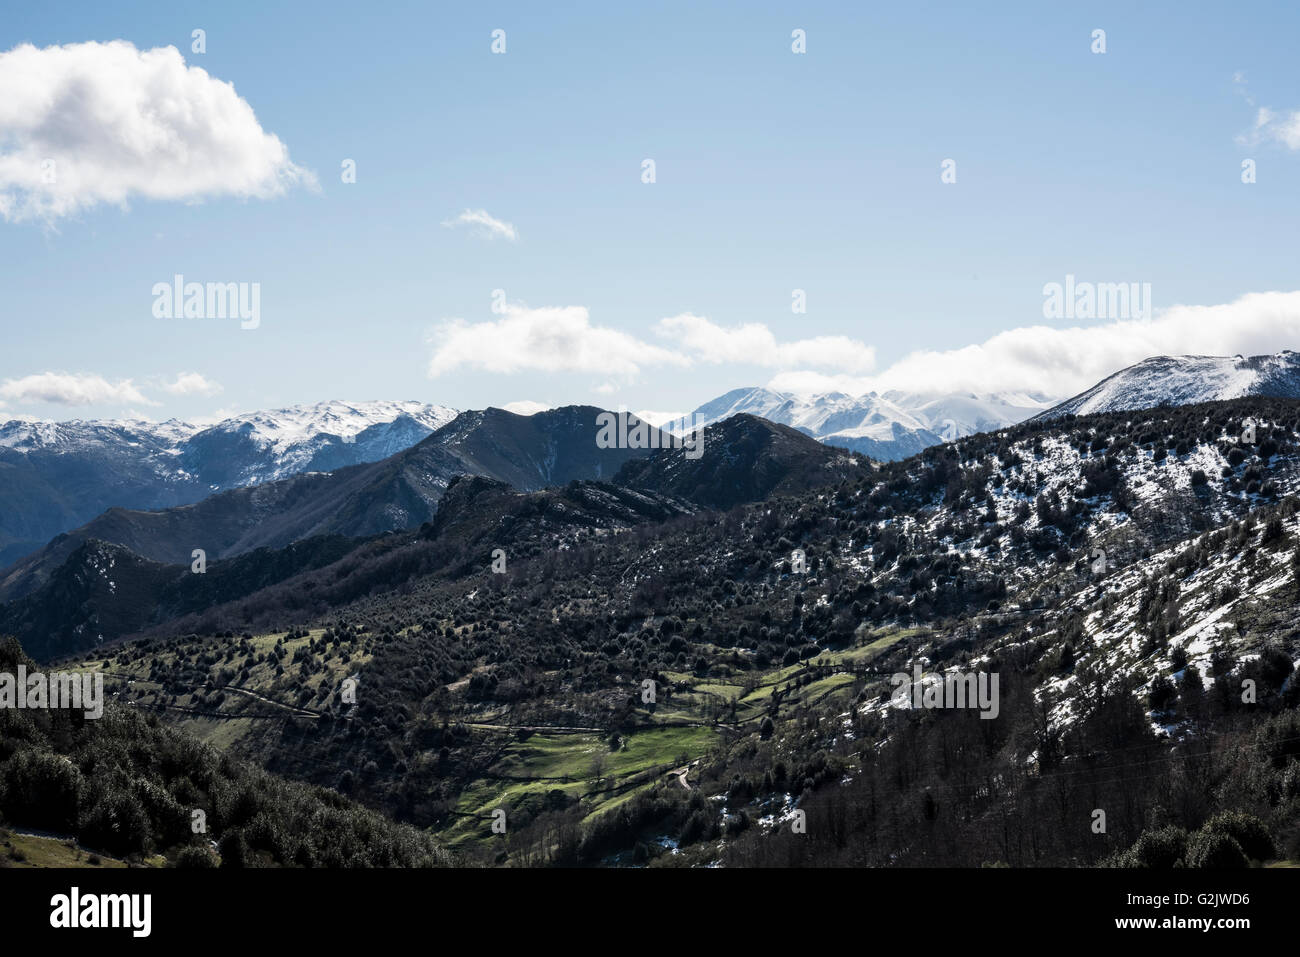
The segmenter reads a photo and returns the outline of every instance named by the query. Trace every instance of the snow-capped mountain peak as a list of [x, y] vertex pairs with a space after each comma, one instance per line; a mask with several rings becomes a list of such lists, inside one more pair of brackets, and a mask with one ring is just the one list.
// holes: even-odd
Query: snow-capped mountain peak
[[248, 413], [230, 418], [211, 426], [212, 430], [241, 433], [260, 448], [281, 454], [320, 435], [336, 436], [346, 442], [355, 439], [360, 433], [373, 426], [391, 423], [404, 415], [432, 432], [451, 421], [457, 413], [451, 408], [412, 401], [386, 401], [348, 402], [337, 399], [313, 404]]
[[1253, 395], [1278, 398], [1300, 398], [1300, 354], [1289, 349], [1276, 354], [1253, 356], [1157, 356], [1146, 359], [1116, 373], [1084, 392], [1044, 412], [1041, 418], [1056, 418], [1070, 414], [1077, 415], [1234, 399]]

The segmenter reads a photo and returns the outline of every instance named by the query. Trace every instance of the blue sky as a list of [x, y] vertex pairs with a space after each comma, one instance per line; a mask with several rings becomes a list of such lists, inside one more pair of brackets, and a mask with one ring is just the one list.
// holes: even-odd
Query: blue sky
[[[220, 186], [221, 168], [188, 196], [189, 159], [159, 175], [179, 196], [126, 186], [125, 205], [83, 194], [61, 212], [24, 201], [41, 192], [1, 159], [61, 149], [60, 161], [140, 184], [117, 138], [135, 129], [108, 106], [170, 95], [156, 83], [137, 89], [89, 49], [66, 72], [0, 65], [0, 100], [17, 92], [49, 113], [39, 129], [0, 126], [0, 196], [10, 195], [10, 214], [0, 221], [0, 276], [5, 292], [5, 349], [0, 354], [0, 416], [196, 418], [332, 398], [413, 398], [467, 409], [525, 401], [684, 411], [736, 386], [1070, 391], [1152, 352], [1260, 352], [1300, 346], [1294, 234], [1300, 202], [1300, 66], [1293, 49], [1300, 14], [1292, 4], [1000, 5], [995, 13], [964, 4], [566, 4], [559, 13], [534, 4], [144, 4], [11, 6], [0, 26], [0, 50], [125, 40], [140, 51], [169, 46], [245, 99], [261, 132], [277, 137], [301, 179], [281, 192]], [[187, 280], [260, 283], [261, 323], [154, 317], [152, 287], [180, 272]], [[1082, 281], [1150, 283], [1154, 317], [1045, 320], [1043, 287], [1070, 274]], [[187, 135], [231, 149], [218, 167], [240, 162], [240, 136], [203, 98]], [[444, 225], [466, 210], [484, 210], [518, 237]], [[66, 116], [76, 82], [105, 87], [104, 103]], [[807, 313], [791, 312], [792, 289], [806, 290]], [[506, 54], [491, 53], [492, 30], [506, 30]], [[793, 29], [806, 30], [807, 53], [791, 52]], [[356, 160], [357, 182], [340, 182], [343, 160]], [[1106, 30], [1106, 53], [1091, 53], [1093, 29]], [[940, 182], [943, 160], [956, 160], [956, 183]], [[206, 53], [191, 52], [193, 29], [206, 30]], [[1257, 182], [1242, 183], [1241, 162], [1256, 162]], [[656, 161], [656, 182], [642, 183], [643, 159]], [[504, 290], [509, 313], [491, 310], [496, 289]]]

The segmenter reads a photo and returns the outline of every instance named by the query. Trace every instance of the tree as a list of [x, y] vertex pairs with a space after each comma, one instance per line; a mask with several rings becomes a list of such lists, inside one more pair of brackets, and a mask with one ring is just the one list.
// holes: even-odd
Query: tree
[[222, 838], [219, 845], [219, 852], [221, 856], [221, 868], [243, 868], [248, 866], [249, 849], [245, 838], [241, 830], [233, 830], [226, 833]]
[[201, 869], [216, 868], [218, 864], [214, 855], [204, 848], [191, 845], [182, 849], [176, 859], [174, 867], [188, 869]]

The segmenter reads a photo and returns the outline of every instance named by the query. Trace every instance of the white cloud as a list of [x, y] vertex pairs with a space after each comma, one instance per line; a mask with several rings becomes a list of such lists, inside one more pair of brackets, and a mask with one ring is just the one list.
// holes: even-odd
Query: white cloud
[[542, 403], [529, 400], [522, 400], [505, 404], [502, 408], [506, 411], [525, 416], [530, 416], [551, 409], [552, 406]]
[[1157, 312], [1154, 318], [1071, 326], [1039, 324], [1007, 330], [982, 342], [949, 349], [913, 351], [880, 372], [875, 370], [873, 347], [839, 335], [780, 342], [761, 323], [725, 328], [691, 313], [662, 320], [656, 331], [675, 340], [674, 349], [657, 347], [619, 330], [592, 325], [585, 307], [531, 309], [511, 305], [502, 319], [474, 324], [454, 319], [438, 328], [429, 373], [435, 377], [463, 367], [501, 373], [525, 371], [597, 373], [595, 391], [612, 394], [646, 368], [656, 366], [688, 368], [698, 364], [762, 365], [777, 372], [767, 385], [780, 391], [795, 393], [841, 391], [852, 394], [899, 389], [910, 391], [1031, 392], [1062, 398], [1079, 393], [1122, 368], [1155, 355], [1201, 355], [1268, 354], [1300, 346], [1300, 292], [1249, 293], [1230, 303], [1210, 306], [1174, 306]]
[[726, 328], [700, 316], [685, 313], [660, 320], [656, 329], [661, 335], [674, 339], [690, 354], [704, 362], [715, 364], [726, 363], [751, 364], [767, 367], [794, 368], [805, 366], [834, 369], [862, 374], [875, 368], [875, 351], [873, 347], [844, 336], [823, 336], [780, 343], [764, 324], [750, 323]]
[[159, 405], [144, 396], [129, 378], [112, 383], [100, 375], [47, 372], [16, 379], [9, 379], [0, 384], [0, 398], [23, 402], [41, 402], [70, 406], [94, 405], [104, 403]]
[[1300, 150], [1300, 111], [1291, 111], [1281, 118], [1270, 116], [1264, 127], [1265, 133], [1273, 139], [1282, 143], [1290, 150]]
[[1271, 142], [1280, 143], [1290, 150], [1300, 150], [1300, 110], [1278, 112], [1266, 107], [1260, 107], [1256, 112], [1255, 122], [1249, 134], [1238, 137], [1238, 141], [1244, 145], [1257, 146], [1262, 142]]
[[485, 209], [471, 210], [467, 209], [456, 217], [442, 222], [443, 226], [449, 228], [465, 225], [476, 227], [475, 233], [489, 240], [498, 237], [504, 238], [511, 242], [517, 241], [518, 233], [514, 225], [491, 216]]
[[202, 374], [191, 372], [183, 372], [178, 374], [174, 382], [161, 384], [159, 388], [168, 393], [174, 395], [195, 395], [212, 396], [221, 392], [223, 388], [220, 384], [207, 380]]
[[497, 373], [512, 373], [527, 370], [592, 373], [633, 378], [646, 366], [667, 364], [685, 366], [688, 360], [676, 353], [641, 341], [629, 334], [605, 327], [591, 325], [586, 307], [561, 307], [529, 308], [519, 305], [507, 305], [502, 319], [471, 324], [457, 318], [441, 323], [432, 336], [435, 349], [428, 371], [431, 378], [465, 367]]
[[526, 371], [598, 373], [604, 380], [591, 388], [600, 394], [616, 392], [620, 380], [630, 380], [648, 366], [690, 367], [697, 362], [712, 364], [748, 364], [777, 368], [809, 366], [863, 374], [874, 368], [874, 348], [843, 336], [826, 336], [781, 343], [762, 323], [725, 328], [697, 315], [685, 314], [661, 320], [655, 328], [658, 335], [675, 340], [674, 349], [655, 345], [620, 330], [593, 325], [585, 307], [530, 308], [516, 304], [506, 306], [503, 319], [474, 323], [458, 319], [441, 322], [430, 339], [436, 347], [428, 371], [434, 377], [465, 367], [500, 373]]
[[1244, 145], [1256, 146], [1265, 141], [1279, 142], [1291, 150], [1300, 150], [1300, 110], [1277, 111], [1269, 107], [1257, 106], [1256, 101], [1250, 93], [1243, 73], [1238, 72], [1232, 78], [1238, 92], [1250, 106], [1255, 108], [1255, 120], [1251, 132], [1238, 137], [1238, 142]]
[[770, 388], [794, 392], [839, 390], [854, 394], [892, 389], [988, 392], [1029, 391], [1064, 398], [1083, 391], [1124, 367], [1156, 355], [1254, 355], [1300, 348], [1300, 291], [1246, 294], [1233, 302], [1214, 306], [1172, 306], [1149, 320], [1123, 320], [1100, 325], [1064, 328], [1040, 325], [1007, 330], [981, 343], [948, 350], [927, 350], [911, 353], [876, 376], [830, 376], [807, 371], [785, 373], [772, 378]]
[[299, 184], [316, 187], [315, 175], [291, 162], [286, 146], [274, 135], [263, 130], [249, 104], [237, 94], [232, 84], [214, 78], [200, 67], [188, 67], [175, 47], [138, 50], [129, 41], [119, 40], [37, 48], [25, 43], [0, 55], [0, 213], [6, 220], [56, 219], [102, 203], [124, 205], [132, 197], [190, 202], [214, 196], [271, 197]]

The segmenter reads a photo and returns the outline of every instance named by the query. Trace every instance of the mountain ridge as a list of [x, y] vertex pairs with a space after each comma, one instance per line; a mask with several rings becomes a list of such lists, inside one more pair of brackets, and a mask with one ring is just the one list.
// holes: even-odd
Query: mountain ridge
[[459, 474], [478, 475], [496, 479], [522, 491], [611, 476], [628, 460], [648, 454], [650, 449], [601, 449], [595, 439], [600, 408], [572, 405], [526, 417], [497, 408], [464, 413], [413, 446], [378, 462], [354, 465], [326, 473], [305, 473], [274, 481], [222, 491], [194, 503], [153, 511], [111, 508], [0, 572], [0, 601], [17, 599], [37, 589], [82, 543], [93, 538], [124, 546], [143, 559], [170, 564], [188, 564], [193, 550], [202, 548], [209, 559], [230, 557], [262, 547], [280, 547], [315, 536], [332, 535], [359, 538], [417, 526], [431, 519], [448, 484]]

